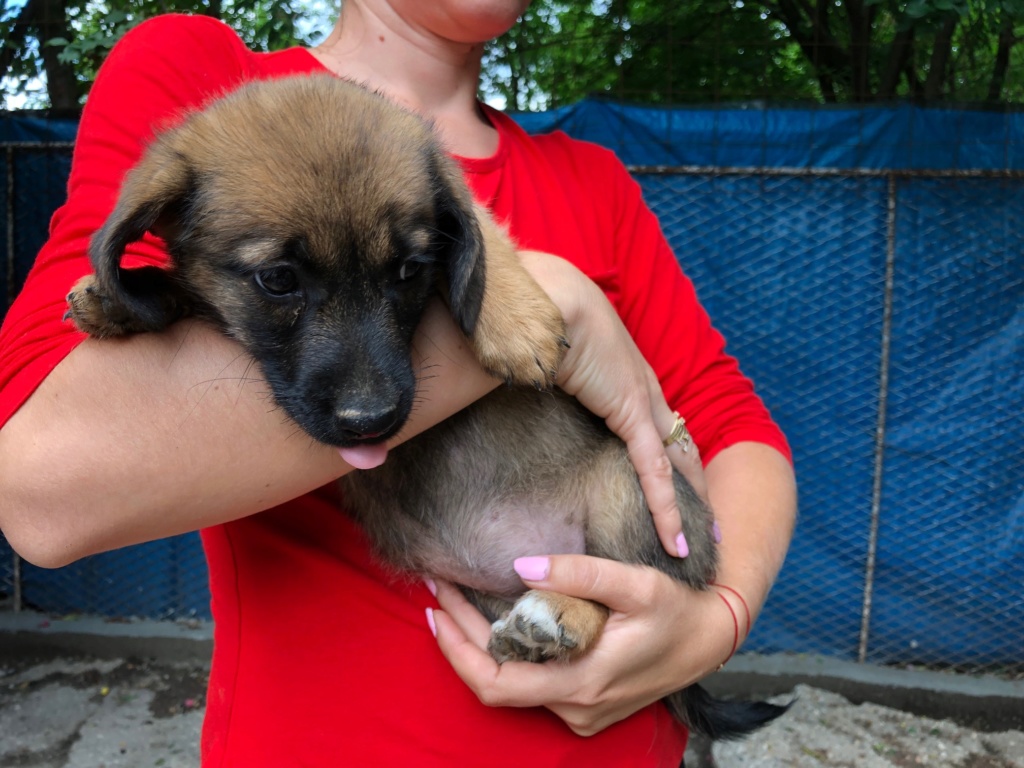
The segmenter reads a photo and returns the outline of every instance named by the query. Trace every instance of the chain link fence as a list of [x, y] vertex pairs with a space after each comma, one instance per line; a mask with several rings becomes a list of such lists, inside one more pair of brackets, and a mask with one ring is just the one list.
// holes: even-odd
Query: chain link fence
[[676, 252], [708, 308], [791, 440], [800, 484], [801, 517], [788, 561], [747, 650], [813, 652], [881, 663], [905, 662], [1019, 672], [1024, 661], [1024, 562], [1011, 554], [1024, 539], [1020, 510], [1024, 476], [1020, 379], [1024, 304], [1024, 240], [1015, 222], [1024, 221], [1024, 175], [1018, 173], [864, 172], [797, 169], [636, 168], [636, 173]]
[[[1024, 666], [1024, 511], [1024, 370], [1024, 173], [1009, 171], [870, 171], [837, 169], [635, 165], [632, 170], [705, 305], [792, 442], [801, 493], [801, 515], [790, 557], [746, 650], [822, 654], [877, 663], [911, 663], [1019, 673]], [[0, 591], [10, 609], [162, 618], [209, 617], [205, 567], [196, 534], [93, 557], [54, 572], [22, 564], [0, 538]], [[6, 291], [13, 297], [43, 237], [49, 214], [63, 197], [67, 147], [21, 144], [0, 145], [6, 154]]]

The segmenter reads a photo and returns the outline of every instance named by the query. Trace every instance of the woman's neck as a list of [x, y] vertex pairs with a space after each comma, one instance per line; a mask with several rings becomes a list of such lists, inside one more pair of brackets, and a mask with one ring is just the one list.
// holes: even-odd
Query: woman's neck
[[396, 102], [422, 115], [433, 123], [447, 149], [454, 154], [466, 157], [488, 157], [497, 150], [498, 138], [495, 130], [483, 115], [476, 97], [483, 44], [452, 42], [409, 23], [389, 11], [389, 6], [383, 4], [380, 11], [355, 3], [343, 3], [340, 19], [329, 37], [310, 51], [322, 64], [335, 74], [381, 92]]

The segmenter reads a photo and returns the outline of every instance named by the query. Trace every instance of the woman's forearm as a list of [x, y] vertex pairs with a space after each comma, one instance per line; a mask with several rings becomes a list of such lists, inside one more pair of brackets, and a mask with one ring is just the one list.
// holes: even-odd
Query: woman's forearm
[[[737, 590], [748, 604], [752, 621], [756, 618], [783, 563], [793, 532], [796, 516], [796, 488], [792, 467], [786, 458], [773, 448], [759, 443], [738, 443], [723, 450], [705, 467], [710, 501], [721, 530], [720, 561], [716, 582]], [[746, 622], [739, 605], [734, 605], [742, 628]]]
[[[111, 341], [86, 340], [58, 365], [0, 433], [0, 527], [14, 548], [33, 563], [56, 567], [88, 554], [226, 522], [279, 504], [331, 481], [349, 470], [335, 449], [312, 441], [275, 406], [260, 372], [238, 346], [204, 323], [184, 322], [165, 332]], [[476, 364], [466, 342], [438, 302], [434, 303], [415, 339], [414, 364], [423, 374], [416, 408], [402, 439], [418, 433], [467, 405], [497, 385]]]

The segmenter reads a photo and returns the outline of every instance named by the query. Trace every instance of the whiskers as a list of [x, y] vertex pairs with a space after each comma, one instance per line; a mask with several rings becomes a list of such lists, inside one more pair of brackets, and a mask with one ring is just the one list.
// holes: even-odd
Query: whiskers
[[[221, 385], [226, 383], [235, 385], [234, 406], [239, 406], [245, 387], [259, 387], [249, 391], [257, 398], [274, 403], [273, 393], [264, 378], [252, 369], [257, 362], [244, 352], [240, 352], [225, 364], [217, 376], [199, 381], [188, 388], [186, 396], [193, 401], [191, 409], [182, 420], [181, 426], [194, 416], [204, 401], [211, 393], [219, 390]], [[244, 360], [245, 364], [241, 372], [237, 374], [227, 373]], [[180, 353], [190, 330], [185, 335], [178, 347], [175, 356]]]
[[436, 369], [440, 369], [441, 365], [437, 363], [423, 364], [419, 369], [414, 371], [415, 387], [409, 414], [411, 417], [418, 413], [422, 405], [429, 400], [426, 393], [421, 385], [425, 382], [438, 378], [438, 374], [430, 372]]

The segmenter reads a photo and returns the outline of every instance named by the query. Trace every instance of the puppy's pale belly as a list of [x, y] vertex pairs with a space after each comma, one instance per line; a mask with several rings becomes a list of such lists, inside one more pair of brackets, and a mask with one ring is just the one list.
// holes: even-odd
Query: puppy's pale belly
[[437, 532], [437, 538], [426, 547], [422, 568], [427, 574], [500, 596], [513, 598], [526, 590], [513, 568], [513, 561], [518, 557], [557, 554], [582, 554], [585, 550], [584, 528], [585, 512], [581, 510], [549, 509], [541, 505], [529, 506], [506, 502], [461, 518], [463, 524], [456, 529], [450, 527]]

